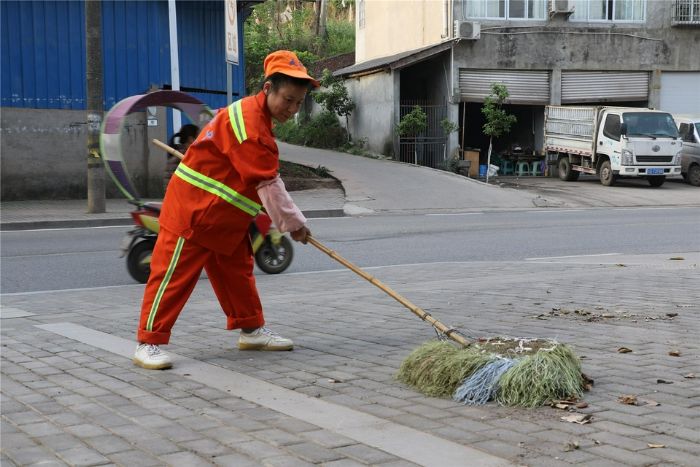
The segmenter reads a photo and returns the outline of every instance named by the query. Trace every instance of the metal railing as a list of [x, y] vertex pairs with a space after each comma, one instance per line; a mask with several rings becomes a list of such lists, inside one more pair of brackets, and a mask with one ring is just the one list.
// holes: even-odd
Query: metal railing
[[672, 22], [675, 25], [696, 25], [700, 26], [700, 0], [674, 0]]
[[399, 152], [397, 160], [433, 168], [445, 168], [446, 160], [446, 147], [447, 139], [440, 122], [447, 117], [447, 105], [421, 100], [402, 100], [400, 106], [400, 119], [412, 111], [415, 105], [420, 106], [426, 115], [426, 129], [418, 136], [403, 136], [399, 138]]
[[414, 138], [401, 138], [399, 145], [399, 161], [435, 168], [445, 169], [446, 161], [446, 137], [439, 138], [419, 137]]

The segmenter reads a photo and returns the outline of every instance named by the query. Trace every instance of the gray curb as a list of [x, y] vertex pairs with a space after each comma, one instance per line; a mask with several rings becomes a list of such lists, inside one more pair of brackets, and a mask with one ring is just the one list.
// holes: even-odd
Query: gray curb
[[[0, 231], [11, 231], [40, 229], [63, 228], [95, 227], [102, 226], [129, 226], [134, 222], [130, 217], [122, 217], [118, 218], [82, 219], [66, 220], [25, 221], [9, 222], [4, 222], [0, 224]], [[344, 209], [320, 209], [303, 211], [304, 216], [309, 219], [313, 218], [334, 217], [345, 217]]]

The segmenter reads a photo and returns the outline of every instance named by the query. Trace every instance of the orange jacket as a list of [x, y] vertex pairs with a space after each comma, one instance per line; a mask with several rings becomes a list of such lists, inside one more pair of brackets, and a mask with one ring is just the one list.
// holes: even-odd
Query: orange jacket
[[256, 188], [260, 182], [276, 178], [279, 167], [279, 152], [272, 133], [272, 120], [265, 104], [265, 94], [261, 92], [254, 96], [246, 97], [226, 108], [220, 109], [216, 115], [203, 129], [195, 141], [190, 147], [171, 180], [165, 196], [160, 217], [161, 225], [172, 232], [204, 247], [223, 254], [231, 254], [246, 234], [257, 205], [261, 204]]

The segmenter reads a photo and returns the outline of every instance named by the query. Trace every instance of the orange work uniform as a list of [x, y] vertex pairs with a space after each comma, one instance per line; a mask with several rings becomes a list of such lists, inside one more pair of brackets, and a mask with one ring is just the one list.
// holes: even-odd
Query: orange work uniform
[[279, 166], [279, 153], [272, 132], [272, 119], [265, 103], [266, 95], [261, 92], [256, 95], [244, 98], [219, 111], [203, 129], [180, 163], [169, 184], [159, 217], [161, 227], [151, 261], [151, 271], [145, 290], [137, 336], [139, 342], [159, 345], [168, 343], [172, 327], [190, 295], [204, 268], [227, 319], [227, 329], [258, 328], [264, 324], [262, 309], [254, 279], [252, 249], [248, 235], [249, 223], [262, 207], [256, 188], [261, 182], [276, 178]]

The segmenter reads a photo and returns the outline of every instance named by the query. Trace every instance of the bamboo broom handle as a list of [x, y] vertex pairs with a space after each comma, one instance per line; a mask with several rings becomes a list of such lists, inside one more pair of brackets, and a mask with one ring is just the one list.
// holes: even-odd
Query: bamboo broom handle
[[382, 290], [423, 320], [428, 322], [435, 328], [456, 342], [466, 347], [471, 344], [464, 336], [445, 325], [436, 319], [429, 313], [414, 304], [368, 273], [358, 267], [312, 237], [307, 237], [308, 242], [332, 258]]
[[184, 155], [180, 152], [166, 144], [154, 138], [155, 139], [152, 139], [153, 144], [164, 150], [170, 154], [177, 157], [181, 160], [184, 158]]

